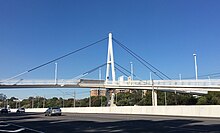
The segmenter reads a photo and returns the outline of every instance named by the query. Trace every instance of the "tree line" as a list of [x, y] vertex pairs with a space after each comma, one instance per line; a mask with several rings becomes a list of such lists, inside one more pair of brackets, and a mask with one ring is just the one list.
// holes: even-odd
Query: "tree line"
[[[0, 94], [0, 107], [5, 107], [8, 105], [12, 108], [17, 108], [21, 107], [28, 108], [37, 108], [58, 107], [97, 107], [106, 106], [107, 104], [107, 98], [104, 96], [94, 96], [81, 99], [76, 99], [72, 98], [64, 99], [60, 97], [59, 98], [55, 97], [51, 98], [48, 99], [40, 96], [32, 97], [27, 98], [20, 101], [15, 97], [7, 98], [7, 96], [1, 93]], [[158, 105], [220, 105], [220, 92], [210, 92], [206, 95], [198, 96], [190, 94], [183, 94], [171, 92], [158, 92], [158, 97], [157, 95], [158, 101]], [[147, 91], [144, 95], [142, 90], [137, 90], [137, 91], [122, 93], [117, 93], [115, 96], [114, 103], [118, 106], [151, 106], [152, 104], [152, 91]]]

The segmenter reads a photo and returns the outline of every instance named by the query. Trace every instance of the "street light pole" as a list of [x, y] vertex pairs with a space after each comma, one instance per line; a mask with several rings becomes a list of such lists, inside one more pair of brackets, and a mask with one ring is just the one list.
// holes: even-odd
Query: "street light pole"
[[131, 69], [130, 67], [131, 71], [131, 80], [133, 80], [133, 66], [132, 62], [130, 62], [130, 65]]
[[99, 68], [99, 80], [101, 80], [101, 68]]
[[193, 54], [194, 58], [195, 66], [195, 70], [196, 80], [198, 80], [198, 72], [197, 61], [196, 54]]
[[182, 78], [182, 75], [180, 73], [179, 75], [179, 79], [181, 82]]
[[56, 62], [55, 65], [55, 83], [57, 86], [57, 80], [58, 82], [57, 78], [58, 70], [58, 66]]

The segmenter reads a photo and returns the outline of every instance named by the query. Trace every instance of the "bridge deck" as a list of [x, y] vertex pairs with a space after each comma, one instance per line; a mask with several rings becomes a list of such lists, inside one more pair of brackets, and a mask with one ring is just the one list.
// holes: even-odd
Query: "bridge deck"
[[125, 81], [116, 81], [114, 82], [110, 81], [106, 82], [103, 80], [96, 80], [83, 79], [79, 80], [59, 80], [56, 84], [54, 80], [26, 80], [14, 81], [0, 82], [0, 88], [9, 88], [60, 88], [101, 88], [122, 89], [134, 89], [153, 90], [151, 89], [167, 91], [168, 90], [191, 91], [220, 91], [220, 80], [168, 80], [156, 80], [152, 81], [148, 80], [140, 81], [141, 80]]

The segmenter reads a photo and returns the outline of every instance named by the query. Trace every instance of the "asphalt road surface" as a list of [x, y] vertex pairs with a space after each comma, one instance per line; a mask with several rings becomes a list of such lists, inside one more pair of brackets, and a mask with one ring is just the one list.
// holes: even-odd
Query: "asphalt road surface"
[[174, 132], [183, 133], [187, 132], [192, 133], [199, 133], [197, 132], [206, 133], [208, 132], [213, 133], [220, 133], [220, 118], [202, 118], [180, 117], [159, 116], [139, 115], [131, 115], [109, 114], [83, 114], [69, 113], [65, 113], [61, 116], [45, 116], [41, 113], [28, 113], [22, 114], [10, 113], [8, 114], [0, 114], [0, 133], [5, 132], [31, 133], [67, 133], [76, 132], [83, 133], [83, 132], [87, 133], [96, 132], [94, 133], [105, 132], [110, 132], [114, 133], [118, 132], [131, 133], [135, 132], [138, 133], [160, 133], [165, 132], [176, 133]]

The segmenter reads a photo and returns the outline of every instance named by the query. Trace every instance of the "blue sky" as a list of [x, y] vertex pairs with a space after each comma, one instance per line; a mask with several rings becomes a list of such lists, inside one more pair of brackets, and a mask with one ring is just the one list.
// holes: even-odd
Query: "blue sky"
[[[216, 0], [209, 1], [205, 0], [133, 0], [126, 1], [124, 0], [114, 0], [110, 1], [104, 0], [95, 0], [91, 1], [87, 0], [30, 0], [9, 0], [11, 1], [0, 0], [0, 44], [1, 48], [0, 57], [0, 79], [5, 79], [15, 75], [70, 52], [103, 38], [107, 37], [109, 32], [112, 32], [114, 37], [142, 57], [173, 79], [177, 79], [181, 73], [182, 78], [195, 77], [194, 66], [193, 53], [197, 53], [198, 69], [199, 75], [202, 75], [220, 72], [219, 52], [220, 50], [220, 16], [219, 18], [220, 10], [220, 1]], [[107, 41], [106, 41], [59, 61], [58, 62], [58, 75], [59, 79], [69, 79], [74, 77], [98, 66], [106, 62], [107, 46]], [[149, 79], [149, 70], [144, 67], [116, 44], [114, 42], [115, 61], [129, 70], [131, 60], [134, 65], [134, 71], [137, 76], [143, 79]], [[55, 89], [34, 89], [30, 90], [24, 89], [19, 90], [0, 90], [0, 92], [5, 94], [9, 97], [14, 95], [18, 97], [24, 98], [35, 95], [43, 95], [47, 97], [58, 96], [62, 96], [61, 92]], [[54, 79], [54, 63], [49, 65], [23, 76], [18, 78], [29, 79]], [[85, 78], [98, 78], [98, 71], [96, 71]], [[105, 68], [102, 68], [102, 78], [105, 78]], [[64, 89], [63, 92], [73, 92], [73, 89]], [[78, 93], [85, 91], [90, 91], [87, 89], [83, 90], [77, 89]], [[123, 74], [116, 71], [117, 77]], [[156, 75], [152, 76], [156, 79]]]

